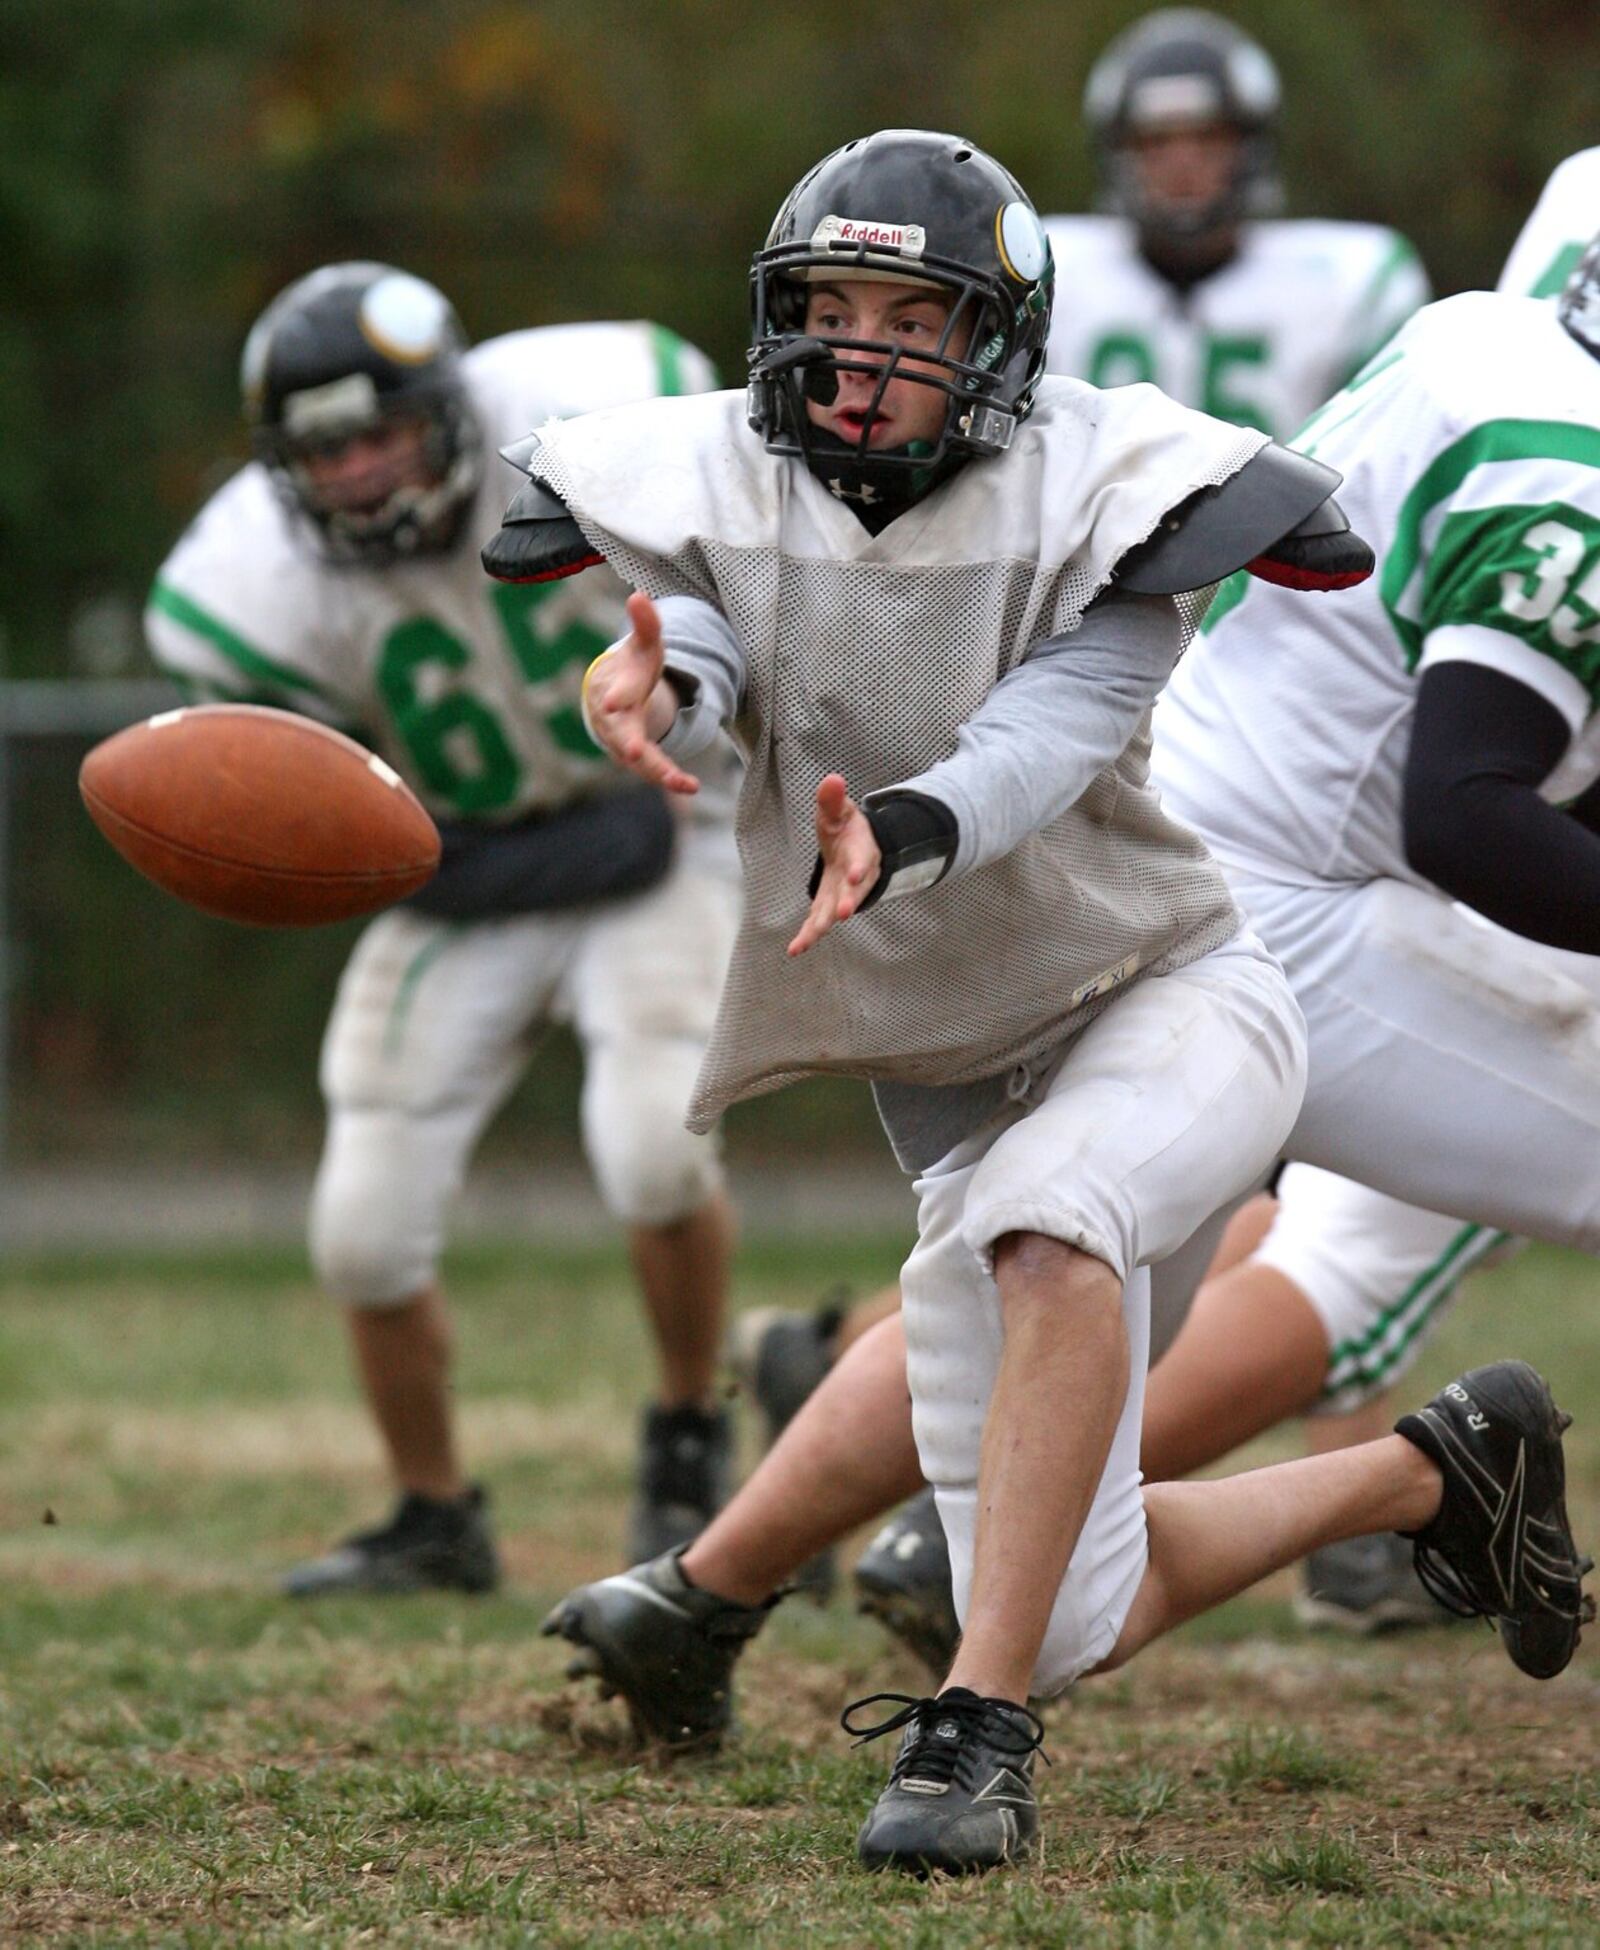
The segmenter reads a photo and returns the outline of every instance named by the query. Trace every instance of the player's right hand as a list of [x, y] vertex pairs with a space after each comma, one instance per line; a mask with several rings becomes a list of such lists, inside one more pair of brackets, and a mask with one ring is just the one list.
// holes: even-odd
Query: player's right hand
[[659, 741], [670, 728], [679, 707], [677, 695], [663, 679], [664, 653], [659, 615], [652, 599], [638, 592], [628, 598], [627, 611], [632, 628], [629, 635], [601, 655], [590, 668], [584, 680], [584, 717], [593, 737], [618, 763], [646, 780], [675, 793], [694, 794], [700, 782], [676, 765], [660, 748]]

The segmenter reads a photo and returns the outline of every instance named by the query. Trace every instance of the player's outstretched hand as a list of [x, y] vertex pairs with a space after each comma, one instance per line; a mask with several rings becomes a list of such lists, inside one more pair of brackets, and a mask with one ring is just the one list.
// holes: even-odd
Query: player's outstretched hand
[[699, 790], [699, 781], [676, 765], [658, 746], [675, 718], [678, 699], [662, 680], [664, 656], [659, 615], [651, 598], [636, 592], [627, 602], [631, 633], [597, 659], [585, 678], [584, 697], [586, 717], [594, 738], [617, 762], [644, 779], [675, 793], [692, 794]]
[[808, 916], [786, 950], [791, 957], [803, 954], [836, 925], [855, 913], [878, 879], [882, 857], [869, 820], [848, 795], [844, 778], [836, 773], [824, 777], [817, 790], [816, 821], [818, 850], [823, 869]]

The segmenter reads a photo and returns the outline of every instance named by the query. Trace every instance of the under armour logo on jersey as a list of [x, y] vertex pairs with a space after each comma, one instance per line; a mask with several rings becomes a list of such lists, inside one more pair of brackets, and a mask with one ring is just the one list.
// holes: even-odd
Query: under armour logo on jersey
[[837, 477], [827, 483], [830, 491], [835, 497], [844, 500], [855, 500], [865, 503], [872, 503], [878, 499], [877, 491], [871, 483], [864, 483], [860, 489], [848, 489]]

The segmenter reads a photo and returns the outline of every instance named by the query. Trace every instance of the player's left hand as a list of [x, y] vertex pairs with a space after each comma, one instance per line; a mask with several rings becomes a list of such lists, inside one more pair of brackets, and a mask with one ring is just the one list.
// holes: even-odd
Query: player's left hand
[[882, 857], [869, 820], [849, 796], [843, 776], [831, 773], [818, 784], [816, 810], [817, 845], [822, 864], [822, 873], [806, 919], [786, 950], [791, 958], [804, 953], [836, 925], [854, 915], [879, 877]]

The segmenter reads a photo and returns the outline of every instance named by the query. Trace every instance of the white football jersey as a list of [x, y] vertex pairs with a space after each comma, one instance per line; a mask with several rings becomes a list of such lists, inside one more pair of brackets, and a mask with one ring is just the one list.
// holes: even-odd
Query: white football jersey
[[1412, 246], [1395, 231], [1373, 224], [1320, 220], [1264, 221], [1245, 224], [1237, 257], [1184, 294], [1160, 276], [1140, 254], [1130, 222], [1105, 216], [1055, 216], [1045, 222], [1057, 266], [1047, 369], [1106, 387], [1148, 380], [1184, 404], [1287, 441], [1316, 407], [1343, 385], [1429, 296], [1426, 276]]
[[1297, 445], [1341, 471], [1340, 503], [1379, 556], [1376, 575], [1353, 590], [1309, 598], [1240, 576], [1224, 584], [1192, 649], [1157, 706], [1155, 772], [1169, 810], [1198, 829], [1223, 860], [1291, 881], [1396, 878], [1427, 886], [1404, 860], [1400, 803], [1419, 670], [1439, 661], [1468, 660], [1501, 670], [1544, 695], [1569, 723], [1573, 743], [1540, 789], [1554, 803], [1579, 795], [1600, 773], [1600, 363], [1562, 328], [1548, 303], [1472, 292], [1432, 305], [1310, 422]]
[[1509, 294], [1548, 298], [1559, 293], [1586, 246], [1600, 230], [1600, 146], [1575, 153], [1556, 167], [1517, 239], [1500, 278], [1498, 289]]
[[285, 507], [261, 463], [243, 467], [207, 503], [160, 570], [146, 613], [147, 635], [156, 660], [195, 701], [248, 700], [299, 710], [359, 734], [387, 758], [438, 816], [501, 819], [560, 804], [581, 792], [612, 788], [621, 777], [588, 739], [578, 710], [584, 668], [625, 628], [623, 585], [604, 565], [564, 580], [520, 586], [495, 583], [481, 568], [479, 549], [496, 531], [518, 478], [495, 453], [545, 421], [659, 395], [707, 390], [717, 382], [709, 360], [675, 334], [647, 322], [553, 325], [480, 343], [462, 359], [466, 387], [487, 442], [485, 477], [459, 541], [449, 550], [374, 568], [325, 562], [308, 527]]

